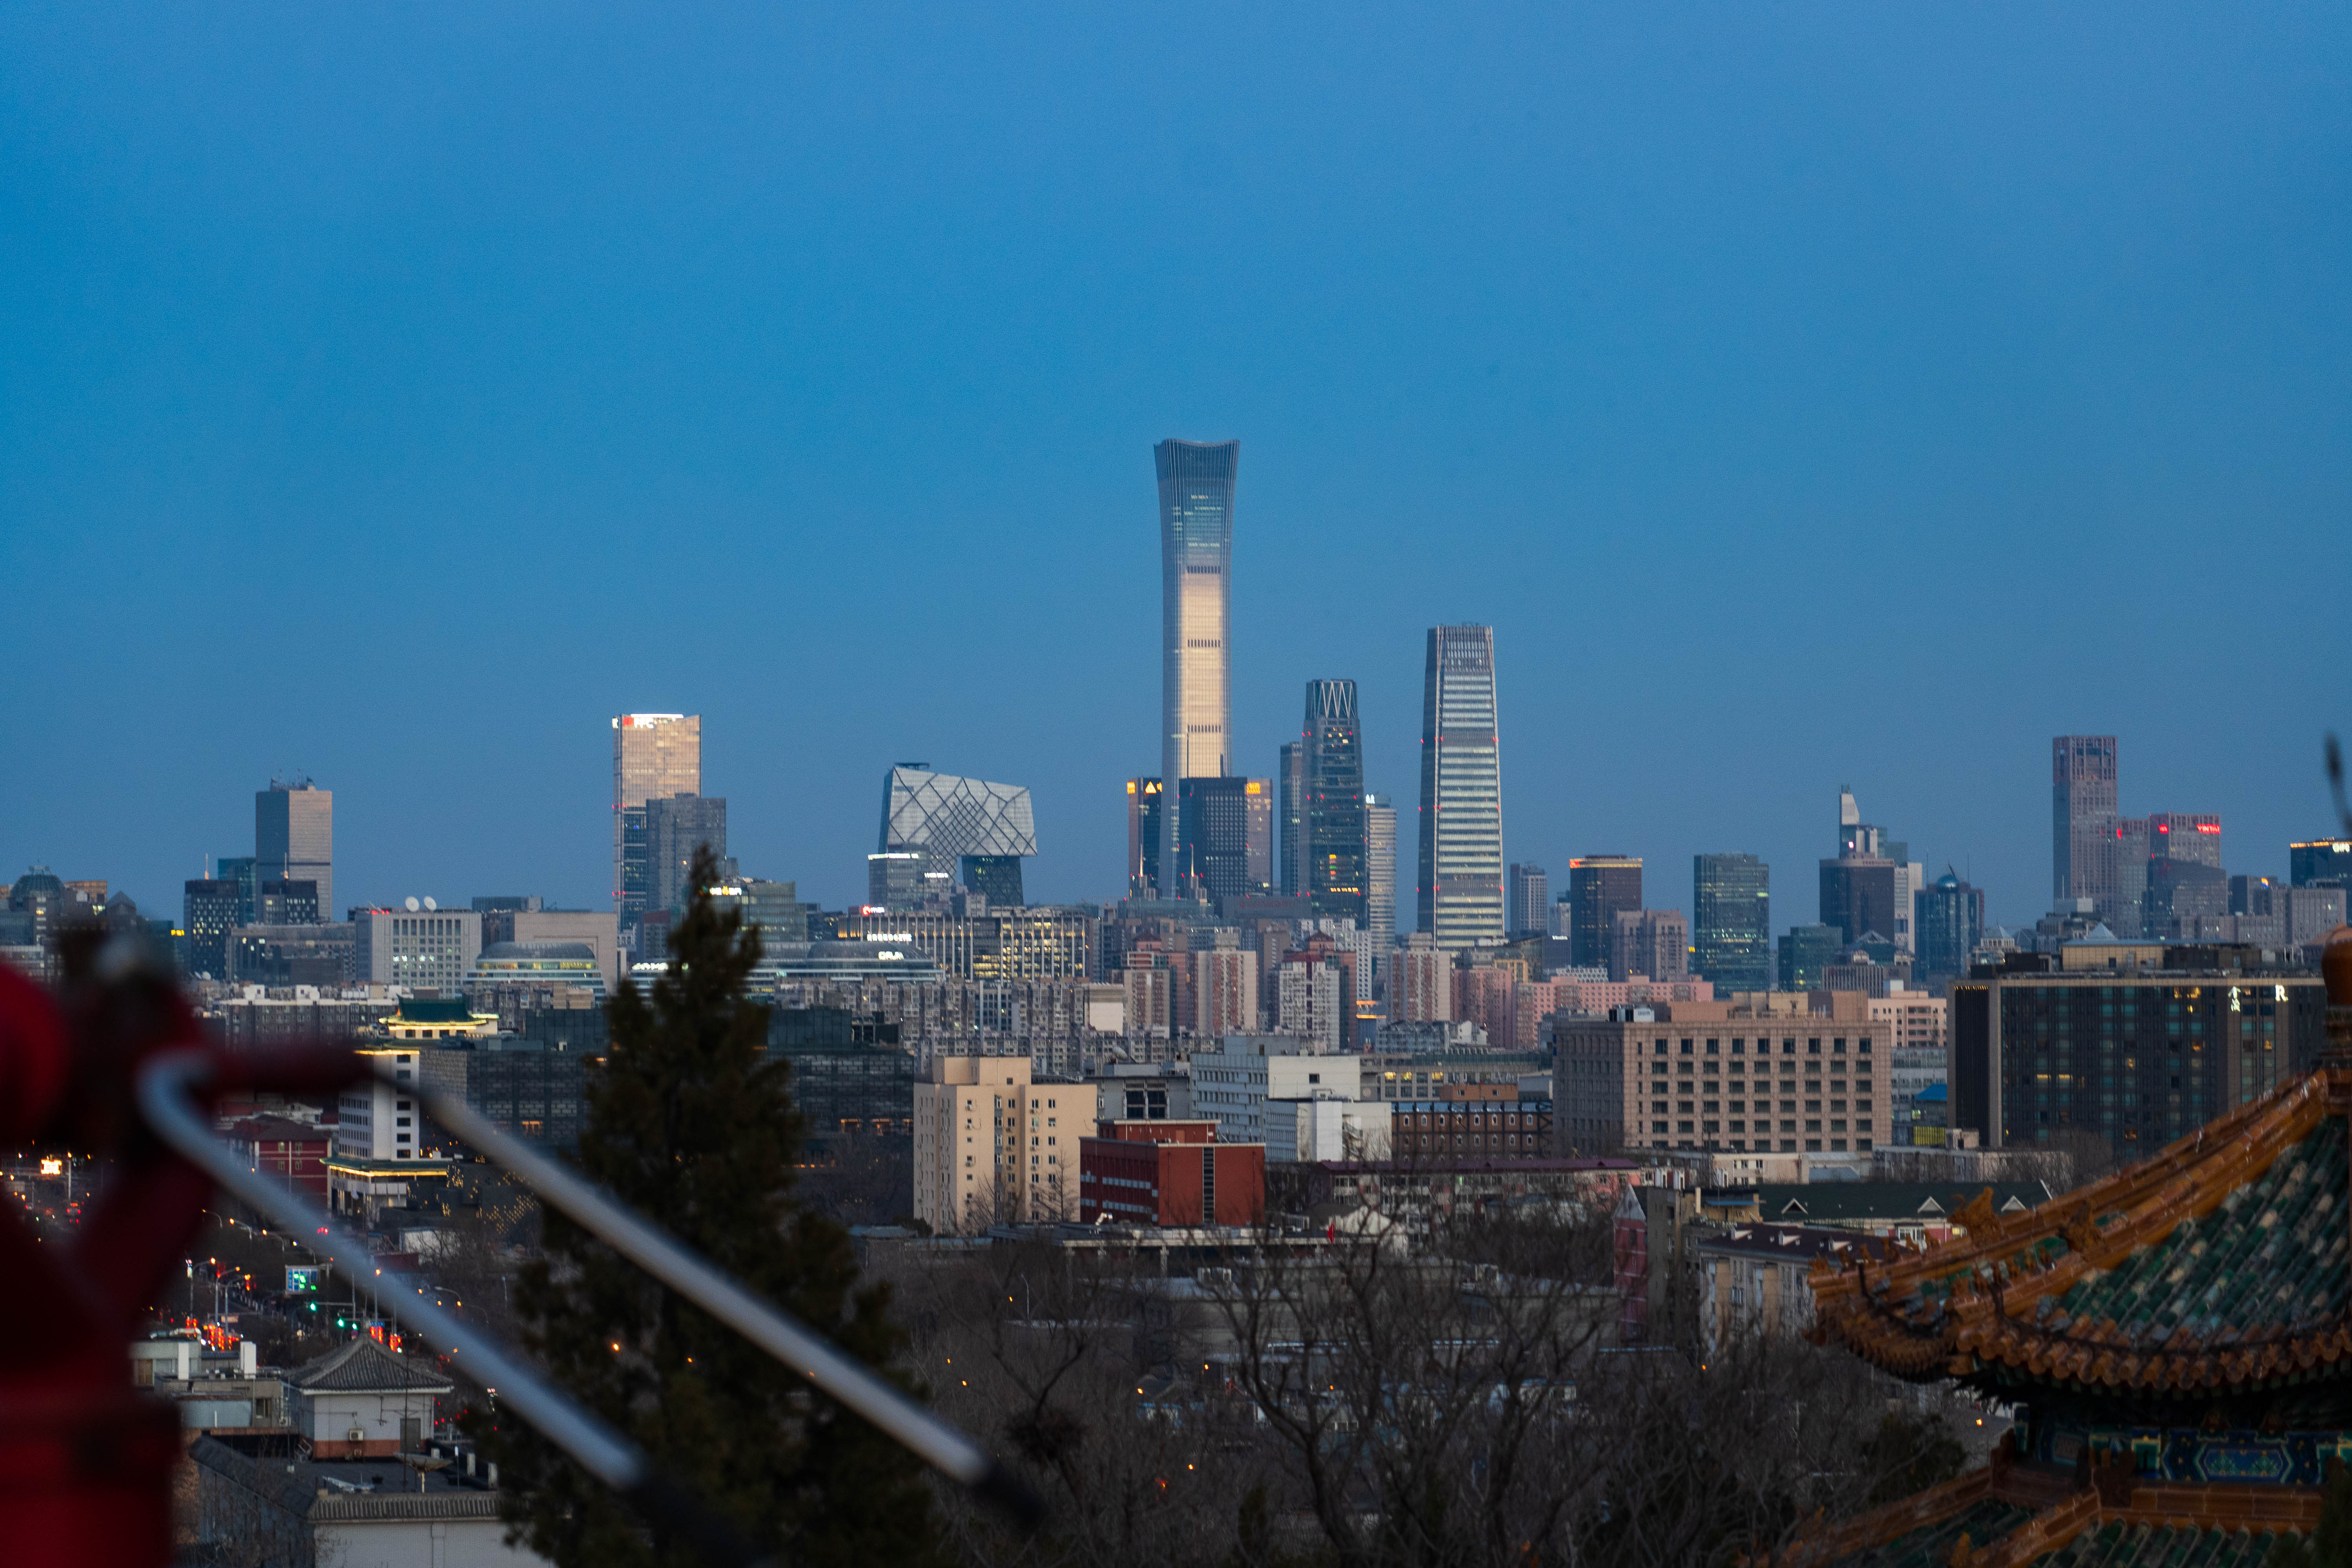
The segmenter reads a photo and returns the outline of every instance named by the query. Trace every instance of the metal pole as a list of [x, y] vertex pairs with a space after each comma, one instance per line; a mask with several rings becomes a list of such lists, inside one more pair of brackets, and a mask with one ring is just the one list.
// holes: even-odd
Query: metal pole
[[[391, 1291], [397, 1317], [458, 1363], [471, 1379], [490, 1390], [602, 1482], [625, 1495], [642, 1513], [688, 1538], [708, 1560], [742, 1567], [767, 1563], [735, 1529], [680, 1484], [657, 1471], [641, 1448], [512, 1357], [495, 1340], [472, 1329], [397, 1278]], [[226, 1191], [289, 1229], [313, 1236], [309, 1245], [330, 1257], [352, 1281], [378, 1279], [378, 1268], [361, 1243], [330, 1224], [305, 1201], [284, 1193], [214, 1139], [189, 1090], [212, 1074], [211, 1062], [202, 1051], [182, 1049], [156, 1057], [141, 1070], [136, 1088], [141, 1112], [157, 1137]]]
[[501, 1131], [453, 1094], [428, 1086], [412, 1086], [441, 1125], [512, 1173], [599, 1238], [788, 1366], [950, 1478], [993, 1497], [1024, 1517], [1034, 1517], [1040, 1508], [1035, 1499], [969, 1436], [915, 1403], [903, 1391], [751, 1293], [696, 1255], [614, 1202], [576, 1174]]

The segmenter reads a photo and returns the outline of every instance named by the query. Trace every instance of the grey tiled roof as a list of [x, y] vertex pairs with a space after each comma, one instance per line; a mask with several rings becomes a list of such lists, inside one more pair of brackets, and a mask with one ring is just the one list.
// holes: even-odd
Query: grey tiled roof
[[362, 1337], [294, 1371], [285, 1382], [304, 1393], [395, 1392], [415, 1391], [450, 1392], [455, 1386], [450, 1379], [388, 1351], [370, 1338]]

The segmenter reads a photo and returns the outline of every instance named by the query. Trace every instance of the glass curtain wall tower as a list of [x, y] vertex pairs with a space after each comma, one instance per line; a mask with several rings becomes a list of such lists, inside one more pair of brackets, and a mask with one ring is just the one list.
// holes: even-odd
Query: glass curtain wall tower
[[1770, 936], [1769, 866], [1751, 853], [1721, 853], [1695, 855], [1692, 942], [1694, 972], [1715, 984], [1720, 992], [1769, 992], [1774, 975], [1774, 956]]
[[1418, 930], [1432, 934], [1440, 948], [1461, 948], [1505, 938], [1505, 894], [1499, 777], [1498, 713], [1492, 627], [1475, 625], [1432, 627], [1427, 637], [1419, 832]]
[[701, 795], [699, 716], [642, 713], [619, 715], [611, 721], [614, 737], [614, 900], [625, 926], [648, 909], [651, 890], [646, 816], [647, 800]]
[[1316, 918], [1353, 920], [1363, 930], [1367, 920], [1367, 823], [1356, 683], [1348, 679], [1318, 679], [1307, 682], [1305, 707], [1303, 810], [1307, 857], [1299, 894], [1307, 899]]
[[[1232, 525], [1238, 465], [1238, 441], [1207, 445], [1169, 438], [1154, 447], [1159, 489], [1163, 574], [1163, 792], [1181, 800], [1182, 779], [1226, 775], [1231, 770], [1229, 645]], [[1179, 864], [1179, 812], [1161, 810], [1159, 865], [1172, 868]]]
[[1279, 894], [1286, 898], [1301, 897], [1303, 889], [1301, 868], [1305, 855], [1304, 812], [1304, 742], [1293, 742], [1280, 747], [1276, 785], [1279, 794], [1278, 820]]
[[2094, 899], [2099, 917], [2116, 930], [2122, 907], [2118, 835], [2118, 768], [2116, 736], [2060, 735], [2053, 739], [2053, 900], [2060, 903], [2078, 898]]
[[1640, 857], [1615, 855], [1590, 855], [1570, 859], [1567, 903], [1571, 966], [1606, 970], [1612, 962], [1615, 914], [1643, 908], [1643, 862]]
[[332, 871], [332, 792], [316, 788], [308, 779], [299, 779], [290, 784], [274, 781], [269, 789], [256, 793], [256, 880], [315, 881], [317, 911], [312, 921], [331, 920], [334, 910]]

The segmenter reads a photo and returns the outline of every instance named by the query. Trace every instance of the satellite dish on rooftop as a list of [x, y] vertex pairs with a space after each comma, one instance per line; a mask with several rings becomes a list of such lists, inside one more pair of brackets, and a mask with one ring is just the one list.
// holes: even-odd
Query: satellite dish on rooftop
[[404, 908], [411, 912], [416, 912], [420, 908], [419, 900], [413, 896], [404, 900]]
[[437, 910], [437, 904], [435, 899], [427, 897], [423, 900], [424, 908], [429, 911]]

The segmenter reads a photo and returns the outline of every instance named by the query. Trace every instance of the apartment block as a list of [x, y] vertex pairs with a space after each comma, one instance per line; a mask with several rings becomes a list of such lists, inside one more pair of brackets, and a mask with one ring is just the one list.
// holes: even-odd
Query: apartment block
[[1078, 1144], [1096, 1121], [1097, 1089], [1089, 1084], [1033, 1080], [1031, 1063], [1023, 1057], [934, 1057], [929, 1078], [913, 1085], [915, 1214], [938, 1234], [970, 1234], [1000, 1221], [1033, 1222], [1067, 1219], [1076, 1215]]

